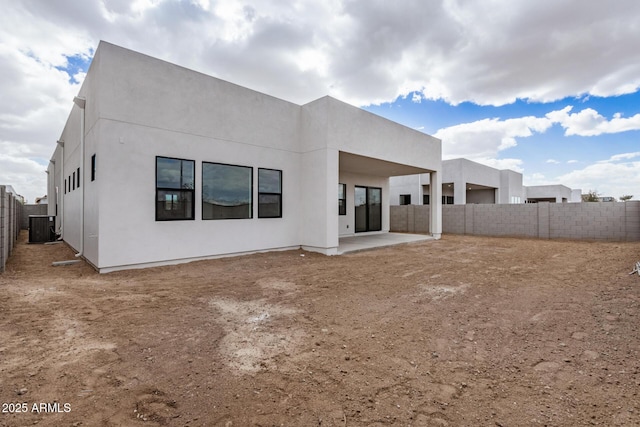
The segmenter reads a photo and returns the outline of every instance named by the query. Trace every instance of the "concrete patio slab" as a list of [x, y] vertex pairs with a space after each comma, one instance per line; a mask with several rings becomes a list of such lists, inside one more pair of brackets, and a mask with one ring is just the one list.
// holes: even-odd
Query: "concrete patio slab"
[[392, 246], [430, 240], [436, 240], [432, 236], [419, 234], [397, 233], [390, 233], [382, 233], [358, 235], [354, 236], [342, 237], [339, 240], [338, 255], [354, 252], [368, 250]]

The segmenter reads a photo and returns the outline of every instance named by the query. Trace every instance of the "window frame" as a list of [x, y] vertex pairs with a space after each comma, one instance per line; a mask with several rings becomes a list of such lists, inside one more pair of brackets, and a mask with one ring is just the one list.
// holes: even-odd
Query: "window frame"
[[411, 194], [400, 194], [399, 197], [399, 205], [411, 205]]
[[[155, 208], [155, 220], [160, 222], [169, 221], [184, 221], [195, 220], [195, 209], [196, 173], [196, 164], [195, 160], [163, 156], [155, 156], [155, 202], [154, 200]], [[158, 187], [158, 159], [162, 159], [177, 160], [183, 162], [191, 162], [193, 165], [193, 188], [183, 188], [179, 189], [167, 187]], [[160, 192], [185, 193], [191, 195], [191, 202], [190, 217], [178, 218], [165, 218], [159, 217], [158, 203], [163, 202], [158, 200]]]
[[[346, 192], [346, 184], [342, 183], [339, 183], [338, 186], [339, 186], [338, 195], [338, 212], [339, 216], [346, 216], [346, 209], [347, 211], [346, 200], [347, 197]], [[343, 197], [341, 199], [340, 194], [340, 188], [342, 188], [342, 193]]]
[[[258, 218], [282, 218], [283, 216], [282, 202], [283, 188], [283, 171], [278, 169], [264, 168], [258, 168], [258, 198], [257, 202], [258, 206]], [[274, 171], [279, 173], [279, 193], [272, 192], [268, 192], [260, 191], [260, 171]], [[278, 205], [279, 215], [266, 215], [261, 213], [261, 206], [263, 205], [260, 201], [261, 196], [278, 196]]]
[[76, 188], [80, 188], [81, 179], [80, 176], [80, 167], [78, 167], [77, 170], [77, 176], [76, 174], [77, 181]]
[[[253, 219], [254, 201], [254, 175], [252, 166], [239, 165], [223, 163], [219, 162], [214, 162], [202, 161], [201, 174], [202, 181], [201, 188], [201, 201], [202, 199], [201, 208], [201, 216], [202, 220], [232, 220]], [[250, 200], [249, 217], [245, 217], [211, 218], [205, 218], [204, 213], [205, 199], [204, 195], [205, 179], [204, 175], [205, 171], [205, 164], [225, 166], [241, 168], [245, 169], [249, 169], [250, 173], [251, 180], [250, 189]]]
[[91, 180], [92, 182], [96, 180], [96, 154], [93, 154], [91, 157]]
[[[359, 233], [381, 231], [382, 229], [383, 214], [382, 209], [382, 200], [383, 196], [381, 187], [374, 187], [359, 185], [355, 185], [354, 192], [354, 232]], [[358, 208], [364, 208], [364, 219], [364, 224], [358, 220], [359, 216]], [[380, 200], [379, 204], [372, 201], [374, 192], [379, 192]], [[358, 204], [360, 199], [358, 193], [360, 191], [364, 190], [364, 199], [362, 204]], [[374, 227], [372, 224], [372, 218], [378, 219], [379, 227]], [[379, 214], [379, 218], [376, 218], [375, 214]], [[364, 228], [357, 228], [364, 226]]]

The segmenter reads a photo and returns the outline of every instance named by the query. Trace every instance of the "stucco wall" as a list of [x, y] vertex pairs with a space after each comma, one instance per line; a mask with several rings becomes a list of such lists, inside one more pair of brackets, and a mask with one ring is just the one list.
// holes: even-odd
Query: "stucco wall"
[[[615, 241], [640, 241], [640, 201], [621, 202], [565, 204], [547, 203], [508, 205], [446, 205], [442, 207], [443, 223], [443, 233], [497, 236], [518, 236], [538, 238], [558, 238]], [[428, 228], [428, 206], [391, 206], [391, 231], [421, 233]]]
[[324, 97], [302, 107], [306, 110], [314, 106], [314, 115], [320, 109], [326, 109], [327, 113], [326, 141], [328, 147], [335, 148], [341, 151], [373, 158], [383, 159], [387, 161], [419, 168], [440, 171], [441, 167], [441, 141], [434, 137], [399, 124], [337, 100], [329, 97]]
[[[63, 198], [62, 209], [59, 209], [60, 223], [55, 225], [62, 227], [65, 241], [74, 249], [79, 250], [81, 246], [81, 238], [80, 221], [81, 215], [82, 193], [85, 182], [81, 179], [80, 188], [69, 188], [69, 181], [81, 165], [81, 131], [82, 113], [80, 108], [73, 104], [71, 112], [60, 138], [64, 143], [64, 147], [56, 147], [54, 158], [56, 162], [54, 176], [61, 181], [59, 192], [59, 196]], [[85, 171], [81, 167], [80, 171], [82, 179]], [[55, 198], [52, 193], [50, 199]], [[50, 204], [52, 210], [54, 204]]]
[[526, 198], [530, 200], [543, 199], [555, 199], [556, 204], [557, 203], [569, 202], [572, 197], [572, 191], [570, 188], [563, 185], [544, 185], [540, 186], [529, 186], [525, 187], [526, 194]]
[[421, 175], [412, 175], [408, 176], [398, 176], [390, 178], [390, 201], [391, 205], [400, 205], [400, 195], [411, 195], [411, 204], [422, 204], [423, 196], [422, 198], [423, 191], [423, 187], [419, 182], [422, 177]]
[[[283, 248], [299, 245], [298, 232], [301, 207], [299, 174], [300, 162], [299, 154], [249, 145], [241, 145], [228, 141], [207, 138], [166, 129], [151, 129], [131, 124], [103, 121], [101, 134], [110, 136], [108, 140], [103, 140], [99, 180], [107, 180], [108, 185], [101, 186], [100, 192], [100, 268], [194, 258], [250, 251]], [[252, 167], [254, 179], [253, 218], [233, 220], [201, 220], [202, 162], [213, 162]], [[195, 219], [180, 221], [155, 221], [155, 188], [156, 156], [179, 158], [195, 161]], [[257, 178], [258, 168], [282, 169], [282, 218], [257, 218]]]
[[[467, 159], [460, 158], [442, 161], [442, 195], [449, 196], [454, 196], [454, 203], [460, 205], [469, 203], [512, 203], [512, 197], [524, 204], [524, 188], [522, 184], [522, 174], [509, 170], [500, 170], [471, 161]], [[392, 177], [391, 182], [391, 205], [399, 205], [399, 194], [412, 194], [412, 204], [422, 204], [422, 194], [430, 194], [429, 175], [411, 175], [403, 177]], [[469, 184], [483, 186], [489, 188], [468, 190]]]
[[[383, 187], [382, 230], [389, 230], [389, 197], [388, 178], [397, 166], [402, 167], [398, 174], [441, 170], [441, 141], [328, 97], [301, 106], [107, 43], [101, 43], [79, 94], [87, 100], [84, 111], [74, 104], [60, 139], [65, 143], [54, 152], [54, 166], [49, 168], [51, 199], [55, 199], [55, 188], [81, 166], [81, 188], [61, 195], [64, 240], [102, 271], [164, 264], [232, 254], [299, 247], [331, 254], [337, 252], [339, 234], [349, 234], [353, 226], [350, 220], [337, 218], [338, 179], [347, 180], [351, 204], [354, 184]], [[202, 162], [222, 163], [253, 168], [253, 219], [202, 220]], [[155, 216], [156, 156], [190, 160], [195, 162], [194, 220], [156, 221]], [[258, 218], [258, 168], [282, 170], [282, 218]], [[90, 181], [91, 157], [96, 154], [97, 181]], [[368, 163], [363, 173], [358, 163], [372, 160], [379, 161], [384, 173]]]
[[497, 203], [496, 197], [497, 189], [481, 189], [477, 190], [466, 190], [466, 204], [492, 204]]
[[525, 200], [525, 189], [523, 185], [523, 178], [522, 174], [511, 170], [500, 170], [500, 183], [499, 200], [496, 202], [501, 204], [518, 203], [523, 203]]

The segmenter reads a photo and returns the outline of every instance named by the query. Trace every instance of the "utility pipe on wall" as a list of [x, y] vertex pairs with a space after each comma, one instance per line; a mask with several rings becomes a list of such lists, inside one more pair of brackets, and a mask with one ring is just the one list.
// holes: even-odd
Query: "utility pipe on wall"
[[[58, 140], [57, 143], [61, 148], [61, 158], [60, 181], [60, 188], [63, 188], [62, 192], [59, 192], [60, 198], [60, 212], [59, 216], [60, 226], [59, 232], [60, 236], [59, 240], [63, 240], [64, 236], [63, 234], [64, 224], [64, 197], [66, 192], [66, 188], [64, 186], [64, 140]], [[55, 178], [55, 167], [54, 169], [54, 180]]]
[[80, 221], [80, 247], [79, 252], [74, 256], [79, 257], [83, 256], [85, 235], [84, 230], [84, 195], [86, 184], [84, 181], [85, 169], [84, 153], [85, 145], [85, 113], [86, 99], [82, 97], [74, 97], [74, 103], [81, 109], [80, 132], [80, 174], [81, 174], [79, 178], [82, 182], [81, 189], [81, 201], [80, 206], [81, 210]]

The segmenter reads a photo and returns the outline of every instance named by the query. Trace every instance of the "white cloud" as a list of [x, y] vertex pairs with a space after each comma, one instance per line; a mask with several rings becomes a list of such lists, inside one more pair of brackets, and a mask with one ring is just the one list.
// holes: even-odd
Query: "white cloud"
[[628, 118], [623, 118], [620, 113], [616, 113], [612, 119], [608, 120], [595, 110], [590, 108], [584, 109], [577, 113], [570, 113], [572, 106], [568, 106], [563, 109], [551, 112], [545, 115], [555, 123], [559, 123], [565, 130], [565, 135], [569, 136], [573, 135], [584, 136], [593, 136], [623, 132], [633, 130], [640, 130], [640, 113]]
[[[272, 0], [250, 3], [239, 0], [219, 2], [204, 0], [68, 0], [46, 1], [4, 1], [0, 18], [0, 99], [0, 139], [6, 144], [30, 146], [17, 157], [38, 163], [49, 156], [79, 87], [69, 84], [69, 76], [54, 67], [64, 67], [69, 56], [88, 58], [101, 39], [295, 102], [304, 103], [328, 94], [359, 106], [391, 101], [414, 91], [426, 99], [442, 99], [453, 104], [469, 101], [482, 105], [501, 105], [519, 99], [549, 101], [571, 96], [606, 96], [634, 92], [640, 87], [640, 46], [637, 42], [640, 25], [640, 2], [629, 0], [610, 2], [495, 0], [489, 3], [454, 0], [407, 0], [399, 4], [382, 0], [360, 1], [336, 0], [283, 2]], [[490, 158], [533, 132], [543, 132], [548, 126], [542, 118], [523, 118], [510, 121], [488, 120], [479, 140], [472, 137], [476, 125], [441, 131], [450, 141], [450, 154]], [[603, 119], [596, 112], [586, 111], [562, 116], [568, 134], [580, 135], [591, 132], [609, 133], [638, 127], [639, 116]], [[0, 163], [0, 182], [8, 180], [7, 163]]]
[[548, 185], [558, 184], [559, 182], [552, 180], [548, 179], [544, 174], [539, 172], [535, 172], [530, 175], [523, 175], [523, 183], [525, 186]]
[[605, 162], [616, 162], [622, 160], [626, 160], [633, 159], [639, 157], [640, 157], [640, 152], [632, 152], [630, 153], [624, 153], [611, 156], [608, 160], [602, 161]]
[[73, 97], [79, 89], [79, 85], [69, 83], [69, 77], [66, 73], [55, 68], [55, 65], [64, 65], [55, 55], [49, 63], [38, 59], [28, 52], [22, 52], [0, 44], [0, 72], [4, 77], [0, 82], [0, 93], [6, 102], [0, 103], [0, 167], [0, 184], [12, 185], [17, 192], [32, 202], [46, 192], [46, 176], [43, 172], [55, 147], [54, 143], [62, 130], [72, 104]]
[[329, 93], [359, 105], [389, 101], [415, 90], [430, 99], [444, 99], [454, 104], [464, 101], [495, 105], [513, 102], [516, 98], [545, 101], [590, 94], [602, 96], [634, 92], [640, 85], [640, 50], [637, 45], [637, 29], [640, 24], [640, 5], [634, 0], [620, 0], [612, 4], [563, 0], [541, 4], [527, 1], [495, 0], [490, 4], [444, 0], [406, 0], [401, 5], [379, 0], [360, 2], [341, 0], [283, 2], [268, 0], [251, 5], [239, 0], [212, 2], [204, 0], [139, 0], [133, 3], [121, 0], [86, 1], [61, 0], [54, 2], [11, 2], [3, 8], [1, 38], [10, 40], [9, 46], [28, 46], [35, 56], [51, 63], [62, 62], [67, 53], [85, 53], [102, 39], [175, 62], [298, 102], [305, 102]]
[[465, 157], [473, 160], [481, 158], [494, 158], [501, 151], [517, 145], [516, 138], [530, 137], [535, 133], [543, 133], [553, 124], [548, 118], [526, 117], [503, 120], [497, 118], [480, 120], [474, 122], [457, 125], [438, 130], [433, 136], [441, 139], [443, 143], [443, 158], [450, 158]]
[[522, 166], [523, 162], [521, 159], [505, 158], [507, 159], [483, 158], [474, 158], [473, 160], [477, 162], [500, 170], [507, 169], [522, 173], [524, 170]]
[[[621, 122], [625, 120], [618, 115], [610, 121], [603, 120], [595, 121], [588, 119], [594, 117], [601, 117], [595, 110], [587, 109], [577, 114], [568, 114], [572, 107], [568, 106], [561, 110], [552, 111], [543, 117], [537, 117], [531, 116], [502, 120], [498, 118], [484, 119], [468, 123], [459, 124], [438, 130], [434, 135], [442, 140], [443, 148], [443, 159], [449, 159], [462, 157], [488, 164], [487, 159], [493, 159], [496, 163], [500, 152], [517, 145], [518, 138], [526, 138], [538, 133], [544, 133], [555, 124], [559, 124], [567, 129], [567, 133], [577, 131], [579, 136], [596, 135], [595, 131], [605, 131], [609, 133], [623, 132], [630, 129], [628, 122]], [[632, 158], [640, 155], [640, 153], [627, 153], [607, 161]], [[547, 159], [546, 164], [561, 164], [557, 159]], [[568, 164], [578, 163], [578, 160], [568, 160]], [[633, 117], [640, 119], [640, 113]]]
[[622, 162], [620, 160], [631, 159], [640, 157], [640, 153], [626, 153], [613, 156], [610, 159], [597, 162], [582, 169], [575, 170], [557, 177], [557, 181], [573, 188], [582, 188], [584, 193], [584, 191], [593, 190], [604, 196], [608, 196], [619, 197], [626, 194], [630, 194], [636, 197], [640, 196], [640, 161]]
[[47, 190], [46, 184], [48, 179], [45, 171], [47, 167], [30, 158], [13, 155], [9, 155], [2, 153], [0, 156], [0, 167], [2, 171], [1, 175], [3, 180], [0, 184], [11, 185], [17, 193], [25, 197], [28, 203], [34, 203], [35, 197], [39, 197], [45, 195]]
[[579, 162], [578, 160], [572, 159], [570, 160], [569, 161], [568, 159], [567, 164], [574, 164]]

